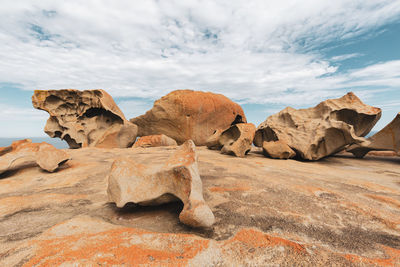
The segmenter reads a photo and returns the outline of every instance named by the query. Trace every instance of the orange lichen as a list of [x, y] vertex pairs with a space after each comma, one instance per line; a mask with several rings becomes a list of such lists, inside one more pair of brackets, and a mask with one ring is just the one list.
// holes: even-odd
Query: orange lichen
[[373, 199], [384, 203], [389, 204], [395, 207], [400, 208], [400, 201], [397, 200], [389, 197], [377, 195], [367, 194], [364, 195], [366, 196]]
[[274, 236], [269, 235], [257, 230], [253, 229], [242, 229], [232, 238], [226, 241], [226, 245], [237, 242], [248, 245], [249, 247], [258, 248], [280, 246], [288, 247], [292, 249], [296, 252], [299, 253], [299, 252], [304, 253], [306, 252], [304, 246], [289, 240]]
[[128, 263], [131, 265], [151, 265], [153, 261], [164, 266], [182, 266], [186, 265], [188, 260], [193, 258], [200, 252], [208, 247], [209, 241], [204, 239], [193, 239], [193, 236], [182, 234], [177, 235], [171, 234], [158, 234], [136, 229], [128, 228], [120, 228], [92, 234], [81, 233], [48, 240], [45, 239], [32, 241], [31, 245], [39, 247], [35, 254], [24, 266], [55, 266], [65, 262], [74, 262], [78, 261], [99, 264], [111, 265]]
[[383, 258], [370, 258], [356, 255], [352, 254], [344, 254], [343, 256], [349, 261], [353, 263], [362, 263], [380, 266], [399, 266], [400, 262], [400, 250], [385, 246], [382, 246], [384, 250], [387, 257]]

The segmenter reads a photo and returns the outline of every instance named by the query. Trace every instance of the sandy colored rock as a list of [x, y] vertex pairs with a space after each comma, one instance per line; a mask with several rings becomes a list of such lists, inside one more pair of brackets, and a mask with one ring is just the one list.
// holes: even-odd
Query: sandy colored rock
[[12, 169], [17, 169], [26, 166], [34, 164], [38, 164], [43, 170], [50, 172], [54, 172], [59, 166], [63, 164], [70, 159], [69, 155], [65, 151], [57, 149], [53, 146], [45, 142], [41, 143], [33, 143], [28, 139], [17, 141], [11, 145], [11, 151], [0, 156], [0, 174]]
[[381, 109], [364, 104], [357, 96], [350, 92], [341, 98], [335, 99], [331, 99], [324, 101], [312, 108], [298, 110], [288, 107], [278, 113], [268, 117], [266, 121], [259, 125], [255, 135], [254, 144], [259, 147], [262, 147], [264, 141], [276, 141], [280, 140], [286, 143], [289, 147], [295, 151], [298, 157], [308, 160], [317, 160], [336, 153], [342, 150], [348, 145], [364, 142], [366, 136], [379, 119], [381, 115]]
[[292, 150], [284, 141], [280, 140], [276, 141], [264, 141], [262, 146], [264, 155], [265, 155], [272, 158], [281, 159], [287, 159], [295, 157], [296, 155], [295, 151]]
[[165, 135], [161, 134], [162, 135], [157, 135], [145, 136], [138, 138], [133, 146], [134, 148], [137, 147], [148, 147], [167, 146], [175, 146], [177, 145], [176, 141], [169, 137]]
[[110, 201], [115, 202], [117, 206], [121, 208], [129, 202], [145, 206], [150, 205], [157, 205], [174, 201], [178, 198], [183, 202], [184, 207], [179, 216], [180, 221], [185, 224], [195, 227], [210, 227], [214, 222], [214, 216], [213, 214], [203, 199], [202, 184], [199, 174], [197, 163], [197, 157], [193, 141], [189, 140], [177, 149], [177, 150], [166, 162], [160, 169], [156, 170], [151, 166], [146, 166], [135, 162], [134, 160], [127, 158], [118, 159], [113, 163], [109, 179], [108, 193]]
[[261, 266], [269, 265], [278, 266], [398, 266], [400, 262], [400, 183], [400, 158], [372, 157], [368, 154], [361, 160], [346, 152], [314, 162], [289, 160], [282, 161], [264, 157], [260, 148], [253, 147], [245, 158], [229, 157], [203, 147], [195, 147], [198, 158], [198, 168], [202, 179], [204, 199], [215, 215], [215, 222], [211, 228], [192, 228], [180, 223], [178, 216], [184, 206], [180, 201], [154, 206], [128, 205], [121, 209], [108, 202], [107, 188], [108, 184], [107, 176], [115, 159], [119, 157], [128, 157], [139, 164], [150, 164], [156, 169], [160, 169], [176, 150], [170, 147], [151, 147], [144, 149], [108, 149], [90, 147], [68, 151], [72, 158], [55, 173], [44, 172], [36, 164], [12, 173], [5, 173], [0, 176], [0, 266], [117, 266], [139, 264], [146, 266]]
[[364, 142], [359, 144], [355, 144], [350, 147], [346, 150], [352, 153], [357, 157], [361, 158], [365, 156], [369, 151], [392, 151], [400, 156], [400, 113], [398, 113], [396, 117], [386, 126], [381, 130], [369, 138]]
[[222, 129], [216, 129], [213, 134], [206, 140], [206, 144], [207, 148], [215, 150], [220, 150], [222, 147], [223, 146], [219, 141], [221, 135], [224, 130]]
[[219, 138], [219, 142], [222, 146], [221, 153], [234, 155], [238, 157], [244, 157], [251, 149], [255, 133], [256, 128], [254, 124], [250, 123], [239, 123], [232, 126], [226, 130], [222, 132]]
[[86, 90], [82, 91], [71, 89], [64, 89], [62, 90], [35, 90], [32, 99], [32, 103], [35, 108], [47, 111], [50, 116], [47, 122], [44, 131], [51, 137], [57, 137], [66, 141], [71, 148], [76, 148], [92, 146], [107, 148], [111, 148], [116, 147], [123, 148], [131, 146], [135, 142], [138, 127], [127, 120], [110, 95], [103, 90]]
[[177, 90], [168, 94], [155, 102], [153, 108], [141, 116], [129, 120], [138, 126], [138, 136], [143, 136], [159, 134], [164, 134], [175, 140], [179, 145], [188, 140], [193, 140], [196, 145], [200, 146], [205, 144], [208, 137], [217, 129], [226, 129], [232, 124], [246, 122], [246, 118], [241, 107], [223, 95], [207, 92], [188, 90]]

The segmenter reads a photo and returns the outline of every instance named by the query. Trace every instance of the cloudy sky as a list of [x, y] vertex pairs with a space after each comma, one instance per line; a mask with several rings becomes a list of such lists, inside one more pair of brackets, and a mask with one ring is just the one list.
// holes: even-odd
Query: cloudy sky
[[104, 88], [110, 93], [128, 118], [143, 114], [152, 106], [153, 101], [175, 89], [192, 89], [222, 93], [242, 105], [249, 120], [257, 125], [269, 116], [287, 106], [298, 108], [310, 107], [326, 99], [339, 97], [350, 91], [355, 92], [365, 103], [382, 108], [384, 114], [375, 129], [379, 129], [393, 119], [396, 113], [400, 111], [400, 1], [352, 0], [323, 1], [319, 0], [288, 0], [272, 1], [260, 0], [198, 1], [194, 0], [176, 1], [169, 0], [125, 1], [78, 0], [62, 1], [2, 0], [0, 7], [0, 120], [1, 126], [0, 137], [22, 137], [45, 136], [43, 128], [48, 117], [46, 112], [32, 109], [31, 98], [33, 89], [57, 89], [68, 88], [85, 89]]

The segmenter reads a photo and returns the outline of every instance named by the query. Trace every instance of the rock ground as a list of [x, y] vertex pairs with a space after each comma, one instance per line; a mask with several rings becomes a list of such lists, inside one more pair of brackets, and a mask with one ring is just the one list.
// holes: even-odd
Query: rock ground
[[400, 266], [400, 157], [367, 156], [363, 159], [357, 159], [346, 153], [314, 162], [269, 159], [263, 156], [261, 149], [253, 148], [246, 158], [237, 158], [198, 146], [199, 168], [203, 184], [204, 199], [215, 215], [216, 222], [211, 228], [193, 229], [180, 223], [178, 217], [182, 204], [178, 202], [154, 207], [138, 207], [130, 204], [121, 210], [107, 200], [107, 176], [115, 157], [128, 156], [140, 163], [162, 164], [174, 150], [170, 147], [153, 147], [155, 148], [115, 149], [87, 148], [68, 151], [72, 159], [54, 173], [48, 173], [33, 165], [4, 173], [0, 177], [0, 266], [51, 266], [63, 264], [67, 266], [75, 264], [87, 266], [121, 265], [206, 266], [263, 266], [267, 265], [298, 266]]

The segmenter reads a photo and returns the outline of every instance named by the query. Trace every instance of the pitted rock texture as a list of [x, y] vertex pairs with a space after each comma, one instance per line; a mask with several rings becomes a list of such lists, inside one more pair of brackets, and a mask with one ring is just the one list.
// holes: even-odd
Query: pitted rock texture
[[208, 138], [206, 144], [209, 149], [221, 149], [221, 153], [233, 155], [239, 157], [244, 157], [251, 149], [255, 133], [256, 127], [251, 123], [239, 123], [231, 126], [227, 129], [223, 131], [221, 130], [216, 130], [213, 135]]
[[381, 109], [364, 104], [357, 96], [350, 92], [341, 98], [335, 99], [331, 99], [324, 101], [312, 108], [298, 110], [288, 107], [278, 113], [268, 117], [266, 121], [259, 125], [255, 135], [254, 144], [259, 147], [262, 147], [264, 141], [280, 141], [286, 144], [295, 151], [297, 157], [308, 160], [317, 160], [336, 153], [342, 150], [347, 146], [352, 144], [364, 142], [366, 136], [379, 119], [381, 115]]
[[349, 152], [313, 162], [306, 162], [289, 159], [284, 161], [271, 159], [262, 155], [261, 149], [253, 147], [245, 158], [229, 157], [203, 147], [197, 147], [199, 172], [202, 180], [204, 199], [215, 215], [215, 224], [210, 228], [192, 228], [180, 223], [178, 216], [183, 207], [182, 203], [176, 202], [155, 206], [128, 205], [121, 209], [108, 202], [107, 189], [108, 183], [107, 176], [115, 159], [119, 157], [128, 157], [140, 164], [152, 164], [159, 169], [177, 149], [169, 147], [152, 147], [144, 149], [107, 149], [91, 147], [68, 151], [72, 158], [53, 173], [43, 172], [38, 166], [33, 165], [0, 175], [0, 266], [128, 266], [132, 265], [153, 266], [371, 266], [400, 266], [400, 157], [372, 157], [368, 153], [364, 159], [356, 159]]
[[202, 184], [199, 174], [197, 163], [197, 157], [193, 141], [189, 140], [180, 146], [176, 151], [165, 163], [161, 168], [155, 170], [153, 166], [148, 166], [137, 163], [133, 160], [126, 158], [117, 159], [112, 166], [109, 178], [108, 194], [110, 201], [115, 202], [117, 206], [121, 208], [130, 202], [144, 206], [164, 204], [179, 199], [183, 202], [184, 206], [182, 211], [179, 216], [181, 222], [194, 227], [210, 227], [214, 222], [214, 215], [203, 199]]
[[138, 136], [143, 136], [159, 134], [164, 134], [177, 141], [178, 145], [188, 140], [193, 140], [196, 145], [205, 145], [207, 139], [216, 129], [225, 129], [234, 123], [246, 122], [246, 118], [242, 109], [239, 105], [221, 94], [215, 94], [210, 92], [206, 92], [189, 90], [177, 90], [168, 94], [155, 102], [153, 108], [141, 116], [129, 120], [138, 126]]
[[380, 131], [369, 138], [364, 142], [359, 144], [355, 144], [350, 147], [346, 150], [352, 153], [357, 157], [361, 158], [365, 156], [368, 152], [373, 151], [392, 151], [400, 156], [400, 113], [398, 113], [396, 117], [386, 126]]
[[138, 127], [127, 120], [110, 95], [103, 90], [84, 90], [64, 89], [62, 90], [35, 90], [32, 99], [32, 103], [35, 108], [47, 111], [50, 116], [47, 122], [44, 131], [51, 137], [57, 137], [66, 141], [71, 148], [76, 148], [92, 146], [108, 148], [122, 148], [129, 147], [135, 142]]
[[165, 135], [161, 134], [162, 135], [158, 135], [144, 136], [137, 139], [135, 143], [134, 142], [133, 148], [140, 147], [148, 147], [167, 146], [177, 146], [177, 142], [171, 138]]
[[63, 164], [70, 159], [69, 155], [65, 151], [58, 149], [51, 145], [45, 142], [41, 143], [33, 143], [28, 139], [23, 140], [15, 141], [8, 147], [0, 149], [1, 153], [0, 160], [0, 174], [10, 170], [14, 170], [34, 164], [40, 165], [40, 168], [49, 172], [54, 172], [59, 166]]
[[276, 141], [264, 141], [262, 146], [263, 150], [263, 154], [268, 157], [279, 159], [287, 159], [292, 158], [296, 156], [296, 152], [291, 149], [286, 143], [280, 140]]

